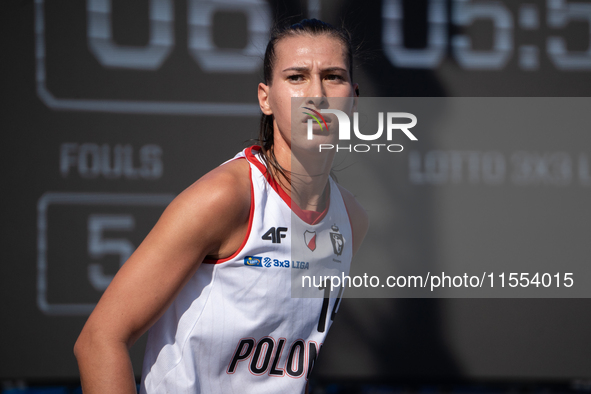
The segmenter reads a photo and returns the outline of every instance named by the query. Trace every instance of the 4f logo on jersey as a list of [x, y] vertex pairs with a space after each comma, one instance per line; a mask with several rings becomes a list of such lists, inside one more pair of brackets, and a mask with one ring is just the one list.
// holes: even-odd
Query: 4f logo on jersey
[[339, 229], [336, 225], [331, 226], [332, 231], [334, 232], [330, 232], [330, 236], [333, 248], [334, 253], [339, 257], [342, 253], [344, 248], [344, 240], [342, 235], [339, 231]]
[[262, 265], [262, 257], [254, 256], [246, 256], [244, 259], [244, 265], [250, 266], [254, 266], [261, 267]]
[[281, 243], [281, 239], [287, 237], [284, 233], [288, 231], [288, 228], [284, 227], [271, 227], [262, 237], [263, 240], [271, 240], [273, 244], [274, 243]]

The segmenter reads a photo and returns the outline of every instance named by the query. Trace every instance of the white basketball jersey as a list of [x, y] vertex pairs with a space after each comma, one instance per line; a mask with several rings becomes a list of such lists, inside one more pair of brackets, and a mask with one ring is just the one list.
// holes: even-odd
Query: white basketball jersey
[[[319, 286], [319, 279], [304, 279], [320, 272], [330, 272], [336, 275], [348, 275], [352, 254], [352, 232], [345, 205], [337, 185], [330, 179], [330, 198], [326, 214], [314, 224], [307, 223], [291, 211], [289, 197], [269, 176], [259, 157], [258, 147], [251, 147], [238, 154], [234, 159], [245, 158], [250, 163], [251, 203], [248, 233], [240, 249], [231, 257], [215, 261], [205, 260], [162, 317], [150, 330], [144, 361], [141, 393], [208, 393], [241, 394], [302, 393], [338, 307], [342, 290]], [[292, 283], [301, 290], [302, 278], [309, 291], [318, 298], [292, 298]]]

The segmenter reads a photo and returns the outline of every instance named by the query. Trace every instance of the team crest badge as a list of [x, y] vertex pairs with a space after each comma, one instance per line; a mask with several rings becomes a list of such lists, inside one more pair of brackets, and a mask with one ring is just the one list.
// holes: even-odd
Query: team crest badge
[[304, 234], [304, 239], [307, 246], [313, 252], [316, 248], [316, 232], [314, 231], [310, 231], [306, 230]]
[[344, 246], [344, 241], [343, 236], [339, 231], [338, 227], [335, 225], [331, 226], [331, 229], [335, 232], [330, 232], [330, 236], [333, 248], [334, 253], [338, 256], [342, 254]]

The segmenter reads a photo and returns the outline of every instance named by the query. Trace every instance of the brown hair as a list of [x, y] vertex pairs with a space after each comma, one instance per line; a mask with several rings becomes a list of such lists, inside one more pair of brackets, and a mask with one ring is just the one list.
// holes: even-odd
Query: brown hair
[[[272, 83], [273, 68], [276, 60], [275, 48], [277, 43], [284, 38], [305, 35], [310, 35], [314, 36], [325, 35], [335, 38], [341, 41], [346, 52], [345, 54], [349, 68], [350, 79], [352, 80], [353, 64], [353, 49], [351, 37], [348, 31], [343, 28], [337, 28], [329, 24], [316, 19], [304, 19], [298, 23], [281, 27], [275, 26], [272, 31], [270, 39], [266, 48], [264, 59], [264, 83], [268, 85]], [[279, 174], [290, 184], [290, 174], [278, 162], [273, 151], [273, 116], [262, 114], [260, 124], [258, 143], [261, 148], [262, 157], [271, 175]]]

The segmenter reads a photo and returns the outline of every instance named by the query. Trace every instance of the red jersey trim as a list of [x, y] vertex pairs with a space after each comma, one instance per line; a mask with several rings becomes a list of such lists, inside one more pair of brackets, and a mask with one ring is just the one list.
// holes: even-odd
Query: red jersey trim
[[297, 204], [293, 203], [290, 197], [274, 178], [270, 174], [264, 164], [259, 161], [255, 155], [259, 149], [259, 147], [255, 145], [245, 150], [246, 157], [249, 162], [255, 165], [264, 176], [270, 185], [279, 195], [295, 214], [306, 223], [310, 225], [314, 225], [320, 222], [325, 217], [328, 212], [330, 200], [329, 193], [325, 193], [325, 209], [321, 212], [306, 210], [301, 209]]
[[245, 246], [249, 238], [251, 231], [253, 222], [254, 214], [255, 202], [254, 189], [252, 177], [252, 169], [249, 165], [250, 192], [250, 207], [248, 228], [245, 237], [237, 251], [230, 256], [226, 258], [220, 259], [215, 259], [205, 258], [202, 263], [209, 264], [220, 264], [226, 262], [235, 258], [242, 250]]
[[325, 194], [325, 209], [321, 212], [306, 210], [301, 209], [297, 204], [293, 203], [291, 206], [292, 211], [305, 222], [310, 225], [314, 225], [319, 223], [327, 214], [330, 202], [330, 186]]

